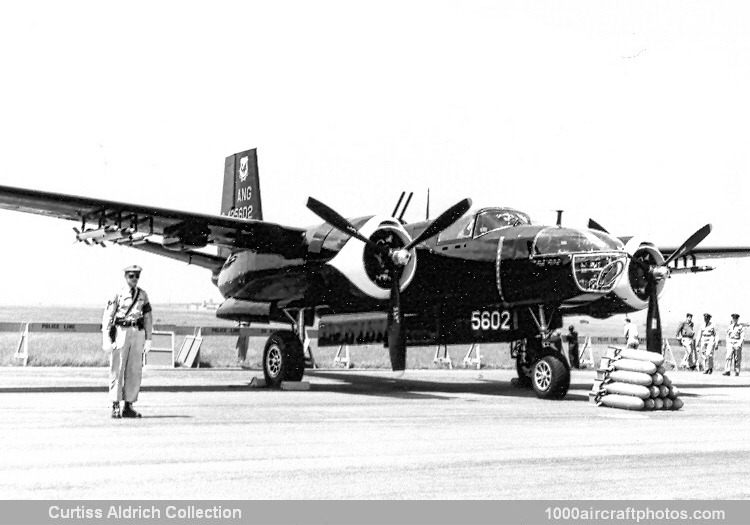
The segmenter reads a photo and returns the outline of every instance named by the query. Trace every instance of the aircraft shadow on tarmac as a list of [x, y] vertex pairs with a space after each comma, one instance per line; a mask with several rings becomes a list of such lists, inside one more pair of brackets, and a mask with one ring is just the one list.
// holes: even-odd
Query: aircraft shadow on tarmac
[[[354, 373], [340, 372], [328, 373], [324, 371], [316, 370], [314, 376], [338, 381], [335, 383], [311, 384], [311, 390], [318, 392], [328, 392], [385, 397], [425, 399], [451, 399], [450, 394], [463, 394], [468, 393], [492, 396], [501, 396], [525, 398], [536, 398], [531, 388], [520, 388], [506, 381], [486, 380], [467, 382], [447, 382], [404, 378], [382, 377], [376, 377]], [[564, 400], [588, 401], [588, 395], [569, 392]], [[571, 389], [590, 389], [592, 385], [582, 384], [571, 384]]]

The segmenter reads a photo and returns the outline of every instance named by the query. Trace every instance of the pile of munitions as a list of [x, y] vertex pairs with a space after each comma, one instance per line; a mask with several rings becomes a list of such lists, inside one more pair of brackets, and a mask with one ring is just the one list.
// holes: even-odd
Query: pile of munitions
[[600, 406], [637, 410], [679, 410], [684, 404], [677, 389], [666, 374], [663, 356], [657, 353], [639, 350], [609, 347], [597, 371], [597, 377], [590, 394], [590, 400]]

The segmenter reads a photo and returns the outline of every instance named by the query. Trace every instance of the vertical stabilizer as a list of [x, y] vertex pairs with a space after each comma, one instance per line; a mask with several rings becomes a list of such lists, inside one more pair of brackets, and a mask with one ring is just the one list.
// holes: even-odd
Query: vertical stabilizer
[[[228, 156], [225, 160], [224, 181], [221, 206], [221, 215], [241, 218], [262, 220], [262, 213], [258, 169], [256, 148]], [[228, 257], [231, 252], [228, 248], [219, 247], [218, 254], [223, 257]]]
[[221, 207], [221, 214], [244, 219], [262, 219], [262, 213], [259, 180], [256, 148], [226, 157], [225, 161], [224, 182]]

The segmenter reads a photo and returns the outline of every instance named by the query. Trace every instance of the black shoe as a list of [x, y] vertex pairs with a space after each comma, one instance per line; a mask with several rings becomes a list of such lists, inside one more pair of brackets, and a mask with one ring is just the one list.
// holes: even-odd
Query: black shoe
[[141, 414], [133, 409], [132, 405], [128, 403], [129, 404], [126, 404], [121, 413], [121, 417], [124, 418], [141, 418], [142, 416]]
[[740, 375], [739, 372], [735, 372], [735, 376], [739, 376]]
[[707, 373], [710, 374], [712, 374], [713, 370], [714, 369], [708, 369]]
[[119, 404], [113, 404], [112, 408], [111, 417], [111, 418], [115, 419], [121, 417], [121, 413]]
[[730, 376], [730, 372], [728, 371], [724, 371], [726, 372], [722, 373], [723, 376]]

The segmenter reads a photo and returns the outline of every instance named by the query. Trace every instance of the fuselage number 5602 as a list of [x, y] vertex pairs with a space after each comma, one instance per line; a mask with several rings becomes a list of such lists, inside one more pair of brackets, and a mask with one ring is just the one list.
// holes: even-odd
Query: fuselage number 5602
[[485, 331], [492, 330], [510, 331], [511, 329], [510, 323], [511, 315], [508, 310], [496, 310], [488, 311], [473, 311], [471, 315], [471, 326], [473, 330], [481, 330]]

